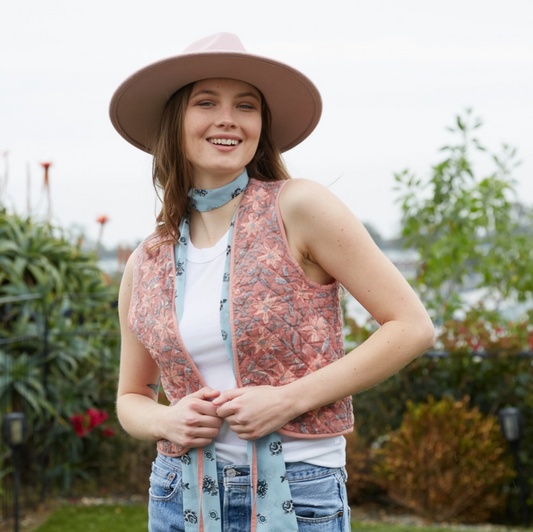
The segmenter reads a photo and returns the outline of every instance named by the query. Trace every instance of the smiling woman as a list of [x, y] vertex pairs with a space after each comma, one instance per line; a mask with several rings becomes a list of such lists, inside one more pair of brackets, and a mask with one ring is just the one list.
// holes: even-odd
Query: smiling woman
[[226, 79], [210, 79], [200, 81], [194, 84], [184, 117], [184, 142], [188, 160], [193, 169], [193, 178], [196, 188], [214, 189], [233, 181], [236, 175], [240, 175], [256, 153], [261, 132], [261, 95], [257, 89], [242, 81]]
[[[345, 439], [353, 427], [351, 396], [385, 379], [433, 344], [433, 327], [425, 310], [401, 275], [381, 253], [363, 227], [339, 199], [314, 181], [290, 180], [280, 154], [301, 142], [314, 130], [321, 113], [320, 95], [310, 80], [287, 65], [247, 53], [236, 35], [218, 34], [194, 43], [182, 55], [151, 65], [130, 77], [116, 92], [111, 104], [111, 117], [116, 128], [130, 143], [153, 154], [153, 179], [163, 196], [155, 233], [142, 242], [126, 266], [120, 296], [122, 347], [117, 409], [123, 428], [138, 438], [158, 440], [158, 452], [150, 479], [149, 531], [300, 531], [349, 531], [350, 524], [345, 485]], [[340, 282], [374, 317], [382, 327], [367, 341], [345, 356], [339, 296]], [[171, 405], [156, 403], [159, 378]]]

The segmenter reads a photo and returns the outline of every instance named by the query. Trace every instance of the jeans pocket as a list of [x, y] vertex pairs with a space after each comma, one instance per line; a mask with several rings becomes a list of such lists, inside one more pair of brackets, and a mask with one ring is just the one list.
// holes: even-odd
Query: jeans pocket
[[342, 473], [338, 470], [332, 470], [331, 474], [316, 477], [290, 481], [290, 488], [294, 507], [300, 532], [327, 532], [342, 531], [345, 511], [344, 496], [345, 491]]
[[150, 477], [150, 482], [149, 495], [151, 500], [157, 502], [163, 502], [172, 500], [178, 494], [182, 492], [182, 476], [181, 469], [174, 467], [158, 457], [152, 464], [152, 471]]

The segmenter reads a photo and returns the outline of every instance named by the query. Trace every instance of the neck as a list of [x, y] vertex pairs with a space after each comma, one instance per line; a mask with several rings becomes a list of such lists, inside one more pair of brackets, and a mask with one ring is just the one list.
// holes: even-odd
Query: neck
[[195, 246], [200, 248], [213, 246], [228, 229], [248, 183], [248, 172], [244, 171], [228, 183], [215, 189], [191, 189], [189, 193], [190, 215], [190, 224], [189, 228], [191, 240]]
[[191, 240], [196, 248], [201, 249], [211, 247], [216, 244], [227, 231], [244, 193], [242, 193], [231, 201], [220, 207], [211, 211], [201, 212], [192, 209], [190, 215], [189, 231]]

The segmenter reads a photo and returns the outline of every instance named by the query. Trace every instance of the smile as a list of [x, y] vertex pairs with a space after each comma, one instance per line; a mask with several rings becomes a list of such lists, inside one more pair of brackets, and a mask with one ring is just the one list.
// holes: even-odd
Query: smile
[[229, 145], [233, 146], [237, 145], [242, 141], [233, 139], [218, 138], [214, 138], [212, 139], [208, 139], [208, 142], [219, 145]]

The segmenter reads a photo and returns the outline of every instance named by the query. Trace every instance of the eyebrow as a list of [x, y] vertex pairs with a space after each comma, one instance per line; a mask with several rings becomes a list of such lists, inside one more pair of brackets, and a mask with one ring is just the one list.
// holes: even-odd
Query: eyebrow
[[[202, 89], [193, 94], [190, 98], [191, 100], [199, 95], [205, 94], [219, 97], [220, 93], [216, 91], [207, 89]], [[260, 102], [260, 98], [255, 94], [252, 92], [244, 92], [235, 95], [235, 99], [243, 98], [246, 97], [250, 97], [254, 98], [259, 102]]]

